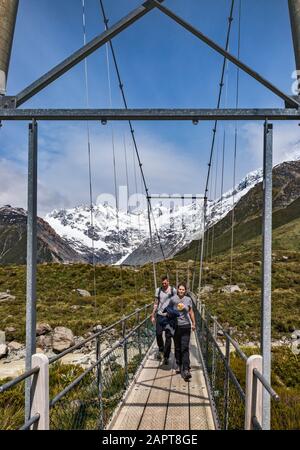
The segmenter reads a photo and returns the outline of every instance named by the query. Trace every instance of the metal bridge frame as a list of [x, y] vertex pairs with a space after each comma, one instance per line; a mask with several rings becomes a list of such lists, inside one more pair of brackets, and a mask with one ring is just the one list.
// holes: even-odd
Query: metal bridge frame
[[[108, 29], [74, 53], [15, 96], [0, 96], [0, 120], [33, 120], [29, 125], [28, 195], [27, 267], [26, 346], [26, 370], [31, 370], [31, 357], [35, 353], [36, 301], [37, 231], [37, 164], [38, 142], [37, 138], [38, 130], [37, 120], [98, 120], [105, 124], [110, 120], [191, 120], [195, 125], [200, 120], [264, 120], [264, 203], [263, 226], [263, 276], [262, 299], [262, 331], [263, 375], [270, 382], [270, 366], [271, 332], [270, 324], [271, 310], [271, 250], [272, 228], [272, 125], [268, 124], [268, 120], [300, 120], [300, 96], [292, 97], [283, 92], [259, 74], [216, 43], [190, 24], [162, 5], [164, 0], [148, 0]], [[96, 110], [76, 109], [16, 109], [21, 105], [95, 51], [145, 15], [155, 8], [159, 10], [238, 67], [271, 91], [284, 101], [284, 108], [280, 109], [127, 109], [100, 109]], [[270, 397], [264, 394], [263, 423], [263, 429], [270, 429]], [[26, 421], [30, 415], [30, 390], [31, 382], [28, 378], [26, 388]]]

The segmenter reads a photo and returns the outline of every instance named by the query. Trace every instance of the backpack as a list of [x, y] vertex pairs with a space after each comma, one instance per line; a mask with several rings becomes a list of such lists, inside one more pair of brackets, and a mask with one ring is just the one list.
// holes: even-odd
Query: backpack
[[[176, 289], [171, 286], [170, 285], [171, 291], [171, 292], [172, 293], [168, 294], [168, 298], [170, 298], [174, 296], [175, 295], [174, 293], [174, 289], [176, 292]], [[158, 293], [158, 302], [157, 306], [159, 305], [160, 301], [160, 296], [162, 289], [162, 287], [160, 287]]]

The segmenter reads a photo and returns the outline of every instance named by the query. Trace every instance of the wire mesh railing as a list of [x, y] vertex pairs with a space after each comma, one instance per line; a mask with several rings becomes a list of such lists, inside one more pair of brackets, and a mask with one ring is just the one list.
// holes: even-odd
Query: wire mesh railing
[[[239, 346], [239, 345], [211, 314], [207, 310], [204, 303], [203, 303], [193, 295], [194, 305], [194, 310], [196, 322], [196, 329], [206, 380], [211, 402], [212, 410], [216, 428], [227, 430], [235, 430], [247, 428], [247, 417], [248, 413], [247, 408], [250, 409], [251, 422], [250, 429], [262, 429], [261, 418], [256, 417], [256, 412], [261, 406], [258, 399], [258, 380], [261, 384], [261, 387], [267, 391], [273, 400], [280, 401], [278, 396], [257, 368], [250, 368], [251, 386], [248, 379], [248, 391], [247, 388], [247, 372], [249, 359]], [[250, 400], [247, 398], [251, 396]]]
[[[101, 342], [105, 335], [105, 330], [93, 336], [95, 343], [95, 360], [88, 369], [84, 370], [77, 367], [75, 372], [68, 377], [73, 379], [66, 387], [56, 394], [50, 402], [50, 429], [104, 429], [108, 423], [116, 407], [121, 400], [130, 382], [151, 345], [153, 341], [155, 332], [150, 319], [149, 308], [152, 304], [147, 306], [124, 318], [110, 327], [115, 329], [119, 325], [121, 336], [108, 350], [101, 352]], [[134, 327], [130, 329], [127, 323], [134, 318], [136, 322]], [[59, 364], [59, 357], [52, 361], [55, 364]]]
[[[150, 318], [153, 304], [148, 304], [109, 326], [95, 333], [91, 336], [48, 360], [45, 355], [39, 356], [41, 367], [35, 366], [33, 355], [33, 368], [14, 379], [0, 386], [0, 406], [10, 399], [13, 405], [14, 418], [8, 417], [3, 429], [18, 429], [22, 430], [35, 429], [42, 423], [42, 429], [103, 429], [107, 424], [115, 408], [121, 400], [130, 382], [141, 363], [152, 343], [155, 335], [155, 331]], [[78, 350], [87, 345], [92, 349], [93, 356], [90, 360], [89, 366], [85, 369], [79, 364], [67, 364], [62, 361], [63, 357]], [[32, 401], [31, 415], [24, 423], [25, 411], [24, 404], [25, 380], [32, 376]], [[35, 400], [34, 394], [38, 392], [37, 397], [43, 397], [44, 404], [42, 420], [39, 411], [40, 405], [34, 404]], [[114, 339], [109, 348], [103, 346], [104, 341], [108, 343], [108, 336]], [[42, 370], [44, 376], [38, 377]], [[45, 384], [45, 372], [47, 380]]]

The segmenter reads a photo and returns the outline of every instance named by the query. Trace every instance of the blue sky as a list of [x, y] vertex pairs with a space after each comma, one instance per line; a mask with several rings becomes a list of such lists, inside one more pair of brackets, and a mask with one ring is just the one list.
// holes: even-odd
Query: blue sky
[[[216, 107], [222, 61], [220, 56], [159, 11], [153, 11], [113, 40], [129, 107]], [[83, 44], [82, 13], [82, 0], [20, 0], [8, 84], [8, 95], [17, 93]], [[139, 122], [134, 125], [146, 176], [151, 192], [186, 193], [202, 193], [204, 188], [212, 133], [212, 122], [202, 123], [196, 126], [190, 123], [170, 122]], [[88, 201], [87, 131], [85, 123], [44, 123], [39, 124], [39, 211], [42, 215], [55, 207], [71, 207]], [[295, 67], [287, 0], [242, 0], [241, 39], [241, 59], [284, 91], [291, 95], [292, 73]], [[124, 137], [127, 144], [130, 180], [129, 189], [134, 191], [134, 180], [131, 143], [127, 123], [116, 123], [105, 127], [92, 122], [91, 127], [94, 197], [104, 192], [114, 193], [111, 136], [113, 131], [116, 152], [118, 183], [125, 184], [124, 153]], [[0, 202], [26, 207], [27, 123], [5, 123], [0, 132]], [[224, 47], [231, 0], [165, 0], [166, 5]], [[86, 107], [83, 61], [28, 102], [22, 107]], [[262, 123], [239, 123], [237, 170], [237, 181], [250, 171], [262, 166]], [[109, 107], [106, 52], [104, 46], [88, 58], [89, 107]], [[240, 73], [239, 107], [283, 107], [283, 102], [247, 75]], [[274, 163], [291, 158], [299, 151], [299, 128], [297, 123], [275, 124]], [[220, 192], [220, 165], [222, 137], [226, 129], [225, 189], [231, 188], [233, 173], [233, 142], [234, 122], [219, 126], [216, 149], [219, 153], [217, 169], [215, 157], [213, 174], [217, 177], [217, 196]], [[87, 39], [91, 39], [103, 31], [104, 27], [98, 0], [85, 0], [86, 9]], [[140, 4], [142, 0], [103, 0], [111, 25]], [[227, 94], [221, 106], [235, 107], [236, 68], [229, 63], [227, 74]], [[112, 95], [112, 107], [123, 107], [113, 66], [110, 60]], [[237, 55], [238, 4], [236, 0], [230, 51]]]

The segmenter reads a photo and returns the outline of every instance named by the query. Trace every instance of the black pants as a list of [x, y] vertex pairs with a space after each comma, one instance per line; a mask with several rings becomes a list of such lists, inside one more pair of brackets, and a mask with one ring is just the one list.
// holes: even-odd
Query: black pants
[[163, 337], [163, 332], [164, 332], [162, 327], [159, 323], [158, 318], [156, 321], [156, 338], [158, 347], [160, 352], [163, 352], [165, 358], [169, 358], [171, 349], [171, 344], [172, 336], [170, 330], [166, 329], [165, 332], [165, 343]]
[[175, 333], [174, 339], [175, 347], [175, 355], [176, 363], [180, 366], [182, 366], [183, 371], [190, 369], [189, 343], [190, 344], [191, 327], [177, 327]]

